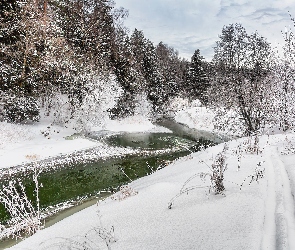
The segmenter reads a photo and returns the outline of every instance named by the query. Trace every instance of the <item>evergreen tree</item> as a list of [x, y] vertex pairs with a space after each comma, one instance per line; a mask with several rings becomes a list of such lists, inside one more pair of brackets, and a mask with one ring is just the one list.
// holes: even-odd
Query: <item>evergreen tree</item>
[[179, 95], [182, 93], [184, 82], [184, 76], [185, 72], [184, 67], [185, 62], [179, 58], [178, 52], [174, 48], [170, 47], [162, 42], [160, 42], [156, 48], [156, 51], [159, 68], [162, 76], [163, 76], [164, 86], [165, 91], [169, 98], [175, 96]]
[[200, 51], [198, 48], [194, 53], [191, 59], [191, 62], [189, 67], [188, 76], [187, 90], [190, 94], [191, 97], [196, 98], [201, 100], [201, 102], [205, 103], [207, 102], [206, 91], [209, 85], [208, 77], [207, 76], [204, 68], [205, 66], [204, 58], [200, 55]]
[[145, 81], [141, 85], [141, 91], [146, 93], [148, 98], [151, 102], [153, 106], [153, 110], [156, 112], [160, 111], [162, 107], [166, 100], [165, 92], [163, 89], [164, 83], [163, 78], [160, 74], [159, 66], [155, 48], [152, 42], [144, 37], [143, 32], [135, 29], [133, 33], [130, 38], [133, 57], [135, 61], [135, 70], [143, 77]]
[[118, 81], [124, 90], [124, 94], [120, 98], [118, 102], [116, 107], [110, 110], [111, 116], [112, 118], [120, 117], [124, 117], [129, 116], [134, 114], [135, 104], [135, 96], [140, 93], [144, 91], [145, 84], [145, 80], [143, 76], [141, 67], [138, 62], [136, 56], [141, 52], [140, 47], [138, 50], [134, 37], [129, 38], [124, 29], [120, 28], [116, 30], [116, 36], [115, 45], [113, 48], [112, 56], [112, 60], [113, 70], [116, 76]]

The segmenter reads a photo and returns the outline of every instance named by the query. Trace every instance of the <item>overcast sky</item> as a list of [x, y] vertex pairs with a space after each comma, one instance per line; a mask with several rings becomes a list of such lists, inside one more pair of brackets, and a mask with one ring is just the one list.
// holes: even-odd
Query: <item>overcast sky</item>
[[294, 29], [288, 11], [295, 18], [295, 0], [114, 0], [117, 4], [116, 7], [123, 7], [129, 11], [129, 16], [124, 23], [132, 32], [136, 28], [143, 31], [146, 38], [150, 39], [155, 45], [162, 41], [178, 50], [180, 56], [190, 59], [196, 49], [200, 49], [202, 55], [209, 61], [212, 57], [214, 52], [213, 48], [221, 32], [223, 26], [233, 23], [241, 23], [249, 34], [257, 30], [259, 34], [265, 37], [274, 46], [283, 42], [283, 38], [282, 31], [285, 31], [285, 27]]

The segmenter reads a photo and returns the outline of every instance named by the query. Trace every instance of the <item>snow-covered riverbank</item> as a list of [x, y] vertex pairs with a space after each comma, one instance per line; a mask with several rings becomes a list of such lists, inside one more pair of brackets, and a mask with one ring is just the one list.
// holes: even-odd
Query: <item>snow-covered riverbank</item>
[[[27, 125], [18, 125], [1, 122], [0, 125], [0, 168], [10, 167], [30, 162], [32, 155], [36, 156], [39, 161], [51, 157], [68, 154], [78, 151], [96, 147], [101, 147], [101, 152], [103, 156], [111, 155], [115, 153], [105, 149], [105, 145], [96, 141], [92, 141], [77, 134], [73, 136], [76, 132], [74, 129], [67, 127], [63, 127], [51, 124], [48, 120], [45, 119], [38, 123]], [[125, 131], [130, 132], [130, 131], [137, 132], [147, 131], [156, 132], [171, 132], [163, 127], [156, 126], [147, 119], [140, 116], [138, 116], [119, 121], [108, 121], [104, 128], [93, 128], [93, 131], [107, 128], [108, 133]]]
[[[11, 249], [58, 249], [62, 246], [78, 246], [83, 243], [94, 249], [106, 249], [106, 238], [111, 249], [129, 250], [136, 249], [275, 249], [279, 246], [286, 246], [286, 250], [295, 248], [294, 233], [294, 199], [293, 201], [295, 169], [291, 167], [295, 157], [290, 146], [295, 142], [294, 135], [276, 135], [269, 137], [265, 136], [260, 139], [259, 148], [261, 152], [257, 155], [250, 152], [248, 139], [240, 139], [229, 143], [225, 154], [227, 166], [224, 183], [226, 190], [223, 195], [209, 194], [210, 181], [202, 182], [198, 176], [187, 184], [187, 188], [194, 185], [199, 187], [175, 199], [172, 209], [168, 209], [168, 203], [180, 190], [187, 179], [196, 174], [210, 172], [207, 165], [211, 165], [216, 155], [224, 149], [223, 143], [179, 160], [150, 176], [139, 179], [130, 184], [130, 188], [135, 192], [124, 199], [114, 199], [110, 198], [69, 217], [54, 225], [39, 232], [15, 246]], [[263, 178], [257, 178], [257, 172], [265, 170]], [[238, 171], [238, 159], [241, 152], [240, 170]]]

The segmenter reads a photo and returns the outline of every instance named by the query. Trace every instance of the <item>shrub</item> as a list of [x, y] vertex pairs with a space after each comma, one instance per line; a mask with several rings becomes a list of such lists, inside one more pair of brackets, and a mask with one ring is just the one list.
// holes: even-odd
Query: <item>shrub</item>
[[249, 183], [247, 184], [250, 185], [254, 182], [254, 181], [258, 183], [259, 183], [259, 180], [264, 178], [265, 174], [265, 168], [262, 169], [261, 166], [263, 162], [258, 162], [260, 163], [257, 163], [254, 173], [246, 177], [240, 186], [240, 191], [242, 188], [242, 187], [246, 181], [250, 179]]
[[125, 199], [131, 196], [137, 195], [138, 193], [138, 192], [134, 190], [134, 189], [127, 185], [124, 185], [120, 187], [120, 192], [112, 196], [111, 199], [115, 200], [119, 200], [120, 201]]
[[[225, 161], [226, 159], [225, 153], [228, 149], [228, 148], [227, 144], [224, 144], [224, 148], [223, 148], [222, 152], [218, 153], [215, 158], [214, 161], [211, 166], [207, 165], [204, 161], [200, 161], [206, 164], [210, 170], [210, 172], [202, 172], [194, 175], [189, 178], [183, 185], [179, 192], [176, 196], [172, 198], [168, 204], [168, 208], [171, 209], [175, 199], [182, 195], [183, 194], [188, 193], [188, 192], [197, 188], [209, 188], [209, 193], [214, 192], [214, 194], [220, 194], [224, 195], [225, 188], [223, 183], [224, 179], [224, 173], [227, 169], [227, 165]], [[199, 177], [204, 183], [206, 178], [209, 178], [211, 183], [209, 186], [202, 185], [192, 186], [187, 186], [194, 178]]]
[[0, 203], [2, 203], [9, 214], [11, 218], [8, 222], [6, 226], [0, 225], [0, 240], [11, 237], [14, 238], [21, 238], [24, 236], [30, 236], [43, 227], [41, 220], [40, 208], [39, 191], [40, 186], [38, 179], [40, 172], [41, 174], [42, 169], [37, 167], [36, 163], [35, 163], [38, 157], [37, 155], [28, 155], [25, 157], [34, 162], [34, 167], [33, 180], [35, 184], [35, 187], [36, 207], [34, 206], [32, 201], [28, 198], [26, 193], [25, 188], [20, 179], [13, 180], [9, 181], [8, 185], [2, 187], [0, 191]]
[[211, 181], [211, 188], [215, 193], [216, 194], [222, 194], [225, 189], [223, 182], [224, 178], [224, 173], [227, 168], [227, 164], [225, 162], [225, 156], [223, 152], [216, 155], [215, 160], [211, 167], [211, 171], [210, 175]]
[[16, 181], [10, 181], [8, 185], [3, 187], [0, 193], [0, 202], [4, 205], [6, 209], [9, 213], [11, 217], [9, 221], [7, 226], [1, 226], [0, 236], [0, 240], [11, 237], [14, 238], [22, 238], [22, 235], [32, 235], [38, 230], [42, 228], [42, 224], [40, 219], [40, 215], [38, 209], [35, 209], [31, 202], [26, 195], [24, 187], [20, 180]]

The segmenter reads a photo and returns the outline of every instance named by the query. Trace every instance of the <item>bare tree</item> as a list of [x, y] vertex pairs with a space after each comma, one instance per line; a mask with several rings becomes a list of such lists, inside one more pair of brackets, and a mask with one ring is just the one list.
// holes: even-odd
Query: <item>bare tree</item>
[[271, 50], [270, 44], [256, 32], [250, 35], [248, 35], [243, 27], [239, 24], [232, 24], [223, 28], [222, 33], [215, 49], [215, 53], [213, 61], [215, 69], [215, 74], [211, 80], [211, 87], [208, 92], [212, 106], [218, 109], [230, 110], [238, 119], [242, 121], [241, 125], [244, 127], [244, 132], [249, 135], [258, 131], [261, 127], [266, 117], [264, 113], [268, 112], [265, 108], [267, 93], [271, 81], [270, 74]]

